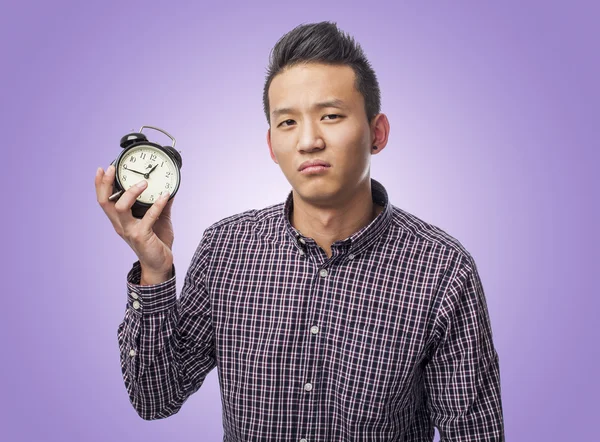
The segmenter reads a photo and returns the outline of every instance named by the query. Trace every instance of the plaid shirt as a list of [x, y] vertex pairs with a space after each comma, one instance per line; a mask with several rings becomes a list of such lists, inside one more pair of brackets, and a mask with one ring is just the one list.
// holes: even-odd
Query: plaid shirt
[[127, 303], [123, 322], [117, 328], [123, 379], [131, 402], [141, 419], [163, 419], [177, 413], [187, 398], [199, 389], [208, 373], [217, 366], [223, 410], [224, 442], [269, 441], [324, 442], [343, 441], [433, 441], [435, 425], [444, 441], [471, 442], [505, 441], [500, 389], [499, 359], [492, 340], [492, 332], [485, 298], [474, 260], [459, 242], [442, 230], [390, 204], [384, 186], [371, 179], [373, 200], [385, 208], [372, 222], [349, 237], [332, 244], [330, 259], [313, 239], [305, 237], [288, 222], [293, 205], [292, 191], [283, 203], [230, 216], [207, 227], [191, 261], [181, 295], [177, 298], [175, 277], [158, 285], [140, 286], [140, 263], [136, 261], [127, 276]]

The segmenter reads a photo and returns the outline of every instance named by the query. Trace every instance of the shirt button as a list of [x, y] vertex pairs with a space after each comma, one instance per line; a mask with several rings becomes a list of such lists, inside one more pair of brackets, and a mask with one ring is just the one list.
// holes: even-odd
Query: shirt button
[[136, 355], [136, 351], [133, 349], [131, 349], [129, 353], [130, 356], [134, 356]]
[[305, 242], [304, 238], [300, 237], [302, 238], [299, 238], [299, 240], [302, 244], [306, 244], [306, 240]]
[[307, 439], [303, 439], [305, 438], [299, 440], [301, 441], [298, 442], [308, 442]]
[[132, 291], [131, 293], [130, 291], [130, 295], [131, 295], [133, 299], [138, 299], [139, 297], [136, 293]]
[[319, 273], [321, 277], [326, 277], [328, 273], [329, 272], [325, 269], [321, 269]]
[[319, 327], [315, 325], [313, 326], [312, 326], [310, 330], [312, 334], [318, 334], [319, 330]]
[[132, 304], [134, 309], [136, 309], [136, 310], [140, 308], [140, 303], [138, 301], [134, 301]]
[[312, 389], [312, 384], [310, 383], [306, 383], [304, 386], [305, 391], [311, 391]]
[[305, 256], [305, 252], [303, 250], [299, 250], [299, 254], [303, 256], [304, 254]]
[[350, 254], [348, 257], [349, 260], [352, 260], [356, 257], [355, 256], [354, 254]]

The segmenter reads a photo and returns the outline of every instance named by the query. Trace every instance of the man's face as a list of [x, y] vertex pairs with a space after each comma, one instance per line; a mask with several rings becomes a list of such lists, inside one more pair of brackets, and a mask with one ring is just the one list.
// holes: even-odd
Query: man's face
[[[355, 89], [355, 73], [349, 66], [333, 66], [312, 63], [293, 67], [274, 77], [269, 89], [270, 120], [271, 126], [267, 134], [267, 140], [272, 158], [279, 166], [295, 191], [301, 198], [314, 204], [330, 205], [338, 201], [345, 201], [352, 196], [356, 189], [368, 180], [372, 142], [370, 127], [366, 117], [363, 96]], [[322, 160], [332, 165], [322, 172], [311, 174], [301, 173], [298, 169], [303, 162], [316, 159]]]

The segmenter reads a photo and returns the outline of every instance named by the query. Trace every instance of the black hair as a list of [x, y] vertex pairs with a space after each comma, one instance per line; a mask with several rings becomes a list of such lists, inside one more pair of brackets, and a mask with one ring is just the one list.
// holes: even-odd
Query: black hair
[[271, 51], [268, 69], [263, 94], [263, 107], [267, 121], [270, 125], [270, 110], [268, 98], [269, 87], [274, 77], [288, 68], [303, 63], [320, 63], [332, 65], [347, 65], [354, 70], [356, 80], [355, 87], [363, 95], [368, 122], [380, 112], [381, 102], [379, 85], [376, 75], [359, 44], [355, 41], [353, 37], [340, 30], [335, 22], [322, 21], [324, 22], [299, 25], [281, 37]]

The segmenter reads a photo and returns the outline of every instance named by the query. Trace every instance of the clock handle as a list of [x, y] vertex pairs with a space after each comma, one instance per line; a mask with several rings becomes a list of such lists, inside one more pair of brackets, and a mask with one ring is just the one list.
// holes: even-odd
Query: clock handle
[[140, 134], [144, 128], [148, 128], [156, 130], [161, 132], [167, 136], [172, 140], [172, 147], [176, 147], [175, 146], [176, 141], [174, 137], [165, 131], [159, 128], [152, 126], [142, 126], [140, 130], [139, 129]]

